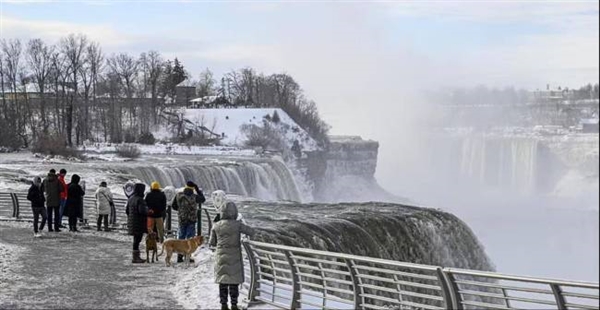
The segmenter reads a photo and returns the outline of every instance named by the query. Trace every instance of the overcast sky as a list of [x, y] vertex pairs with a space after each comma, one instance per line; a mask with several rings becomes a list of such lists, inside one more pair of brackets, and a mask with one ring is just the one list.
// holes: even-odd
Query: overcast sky
[[338, 2], [296, 1], [292, 2], [254, 1], [216, 2], [192, 1], [1, 1], [0, 32], [2, 38], [25, 38], [40, 37], [51, 43], [71, 32], [83, 33], [101, 44], [106, 53], [127, 52], [135, 54], [153, 49], [170, 58], [177, 57], [195, 77], [206, 66], [218, 74], [248, 65], [266, 73], [287, 72], [299, 82], [308, 96], [316, 101], [323, 116], [335, 134], [357, 134], [381, 141], [380, 166], [391, 168], [377, 171], [383, 183], [391, 183], [397, 171], [391, 169], [402, 147], [406, 147], [413, 115], [419, 108], [419, 97], [413, 90], [428, 87], [489, 85], [541, 88], [547, 85], [577, 87], [585, 83], [599, 81], [599, 1], [593, 1], [432, 1]]

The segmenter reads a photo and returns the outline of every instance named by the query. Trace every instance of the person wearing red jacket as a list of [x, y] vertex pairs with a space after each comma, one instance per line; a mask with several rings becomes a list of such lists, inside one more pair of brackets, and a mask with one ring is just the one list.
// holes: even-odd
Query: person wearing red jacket
[[62, 220], [68, 196], [68, 188], [65, 179], [67, 173], [66, 169], [61, 169], [59, 172], [58, 180], [62, 185], [63, 190], [60, 194], [60, 201], [59, 218], [59, 222], [60, 228], [64, 228], [66, 227], [62, 224]]

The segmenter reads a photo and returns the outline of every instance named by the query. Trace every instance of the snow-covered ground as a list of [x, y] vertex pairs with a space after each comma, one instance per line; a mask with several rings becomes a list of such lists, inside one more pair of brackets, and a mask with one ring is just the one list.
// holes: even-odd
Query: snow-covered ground
[[[204, 126], [213, 132], [223, 137], [220, 144], [231, 146], [243, 146], [246, 139], [245, 134], [240, 130], [243, 125], [255, 125], [261, 127], [263, 126], [263, 121], [267, 115], [272, 117], [276, 111], [281, 121], [277, 123], [270, 122], [281, 134], [290, 147], [296, 139], [304, 151], [311, 151], [317, 149], [317, 143], [309, 136], [307, 132], [295, 123], [286, 112], [278, 108], [237, 108], [235, 109], [184, 109], [178, 112], [183, 115], [185, 119], [191, 122], [196, 126]], [[153, 133], [157, 139], [165, 139], [170, 138], [169, 130], [163, 127], [155, 129]]]
[[[196, 251], [194, 258], [197, 262], [188, 267], [184, 264], [174, 264], [174, 267], [165, 267], [163, 254], [159, 263], [131, 265], [129, 252], [132, 237], [116, 232], [109, 233], [86, 230], [76, 235], [65, 232], [54, 234], [46, 232], [42, 238], [33, 239], [31, 223], [23, 222], [1, 221], [0, 225], [7, 232], [11, 227], [11, 237], [4, 238], [26, 240], [20, 245], [9, 244], [0, 237], [0, 305], [23, 307], [23, 305], [42, 305], [66, 308], [81, 304], [66, 297], [48, 300], [48, 296], [53, 296], [52, 289], [46, 289], [46, 284], [61, 278], [59, 289], [78, 290], [68, 286], [75, 276], [69, 279], [70, 273], [60, 265], [74, 259], [77, 268], [98, 269], [89, 272], [97, 274], [96, 278], [78, 280], [72, 283], [92, 282], [102, 283], [102, 291], [106, 285], [127, 287], [126, 291], [118, 296], [112, 296], [120, 303], [119, 308], [153, 308], [160, 307], [194, 309], [220, 309], [218, 285], [214, 283], [214, 261], [212, 252], [205, 248]], [[49, 259], [56, 259], [57, 265], [53, 267], [54, 272], [44, 279], [37, 280], [22, 272], [23, 268], [42, 268], [33, 263], [32, 249], [37, 243], [54, 244], [60, 247], [69, 247], [65, 253], [75, 250], [90, 258], [86, 261], [71, 257], [54, 257]], [[112, 245], [111, 252], [117, 245], [117, 250], [125, 254], [116, 258], [112, 252], [109, 256], [100, 256], [94, 251], [100, 251], [96, 244]], [[38, 294], [16, 301], [13, 296], [19, 296], [26, 288], [34, 290], [46, 290], [51, 295]], [[101, 299], [93, 307], [103, 307], [114, 303], [111, 301]], [[89, 302], [103, 294], [97, 292], [86, 295]], [[114, 264], [114, 270], [102, 270], [105, 264]], [[145, 259], [144, 242], [141, 243], [142, 257]], [[176, 304], [166, 304], [170, 299], [174, 299]], [[73, 243], [78, 249], [71, 249], [69, 244]], [[103, 242], [100, 240], [111, 240], [115, 242]], [[139, 281], [149, 278], [154, 281]], [[119, 274], [110, 274], [118, 270]]]
[[[257, 156], [254, 150], [246, 148], [247, 149], [229, 146], [191, 146], [169, 143], [157, 143], [153, 145], [133, 144], [140, 149], [141, 154], [148, 155], [196, 155], [200, 156], [204, 155], [219, 156]], [[120, 161], [127, 160], [120, 157], [115, 154], [117, 148], [121, 144], [99, 143], [85, 144], [79, 148], [87, 158], [108, 161]]]

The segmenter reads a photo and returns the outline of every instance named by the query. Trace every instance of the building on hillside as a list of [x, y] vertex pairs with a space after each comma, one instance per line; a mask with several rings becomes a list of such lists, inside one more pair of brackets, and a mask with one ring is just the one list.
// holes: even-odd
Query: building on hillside
[[177, 85], [175, 89], [175, 104], [187, 106], [190, 100], [191, 100], [196, 97], [196, 87], [191, 85], [188, 80], [186, 80]]

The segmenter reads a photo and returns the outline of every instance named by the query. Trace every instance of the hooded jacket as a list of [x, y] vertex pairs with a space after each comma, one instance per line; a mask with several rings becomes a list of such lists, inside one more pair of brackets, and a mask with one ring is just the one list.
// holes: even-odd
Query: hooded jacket
[[69, 183], [68, 188], [68, 195], [66, 203], [65, 208], [64, 214], [70, 217], [76, 217], [80, 218], [83, 217], [83, 196], [85, 195], [85, 191], [83, 189], [80, 185], [80, 178], [77, 174], [73, 174], [71, 179], [71, 183]]
[[241, 234], [254, 235], [254, 229], [237, 220], [238, 214], [237, 206], [232, 202], [227, 202], [221, 212], [221, 219], [218, 223], [214, 224], [209, 243], [210, 247], [216, 247], [215, 258], [215, 282], [219, 284], [240, 284], [244, 282], [244, 273], [241, 249]]
[[58, 179], [57, 175], [49, 172], [47, 176], [44, 180], [42, 184], [42, 188], [45, 195], [47, 206], [52, 207], [56, 207], [60, 206], [60, 202], [61, 192], [65, 189], [63, 189], [62, 185]]
[[146, 224], [148, 211], [146, 203], [144, 199], [145, 185], [141, 183], [135, 183], [133, 193], [131, 197], [129, 197], [126, 207], [127, 220], [128, 232], [130, 235], [141, 234], [145, 233], [147, 230]]
[[95, 193], [97, 211], [98, 215], [106, 215], [110, 214], [111, 209], [110, 205], [113, 201], [113, 196], [109, 188], [105, 187], [99, 187]]
[[45, 199], [44, 195], [42, 191], [42, 182], [40, 177], [35, 177], [31, 186], [28, 191], [27, 200], [31, 201], [31, 205], [33, 209], [37, 209], [44, 208]]

